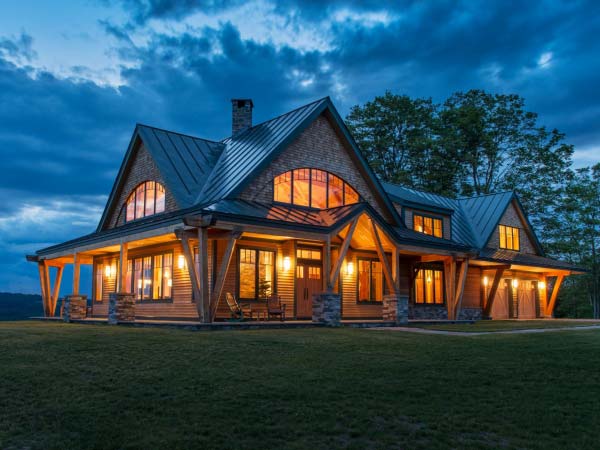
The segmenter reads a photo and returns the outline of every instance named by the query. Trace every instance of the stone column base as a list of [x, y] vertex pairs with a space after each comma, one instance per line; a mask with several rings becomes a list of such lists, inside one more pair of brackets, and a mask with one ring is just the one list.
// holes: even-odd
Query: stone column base
[[64, 297], [63, 309], [63, 313], [62, 317], [64, 322], [69, 322], [72, 320], [76, 320], [85, 319], [87, 315], [87, 295], [68, 295]]
[[463, 308], [460, 310], [459, 317], [456, 319], [463, 320], [481, 320], [482, 318], [482, 309], [480, 308]]
[[392, 322], [399, 325], [408, 323], [408, 296], [404, 295], [399, 295], [392, 294], [383, 296], [382, 315], [382, 319], [388, 322]]
[[312, 321], [316, 323], [322, 323], [328, 326], [336, 327], [340, 326], [341, 318], [341, 297], [339, 294], [325, 292], [313, 295], [312, 302], [313, 310]]
[[108, 324], [116, 324], [120, 322], [135, 322], [135, 298], [134, 294], [126, 293], [110, 293], [109, 296], [108, 319]]

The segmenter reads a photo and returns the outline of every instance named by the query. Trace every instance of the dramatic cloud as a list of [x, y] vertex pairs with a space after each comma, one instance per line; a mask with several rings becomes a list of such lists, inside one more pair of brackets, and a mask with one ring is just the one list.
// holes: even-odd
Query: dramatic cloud
[[523, 95], [530, 110], [540, 113], [540, 123], [567, 133], [568, 141], [575, 144], [578, 165], [597, 161], [600, 151], [600, 86], [596, 80], [600, 65], [597, 31], [600, 27], [600, 2], [505, 2], [403, 1], [397, 2], [285, 0], [280, 1], [98, 0], [84, 6], [64, 0], [63, 20], [32, 21], [14, 5], [0, 12], [0, 63], [0, 147], [3, 163], [0, 192], [7, 201], [0, 203], [0, 290], [38, 291], [36, 268], [24, 262], [24, 253], [94, 231], [136, 121], [214, 139], [225, 137], [229, 131], [230, 98], [253, 97], [257, 122], [328, 94], [344, 115], [351, 106], [387, 91], [442, 100], [455, 91], [476, 88]]

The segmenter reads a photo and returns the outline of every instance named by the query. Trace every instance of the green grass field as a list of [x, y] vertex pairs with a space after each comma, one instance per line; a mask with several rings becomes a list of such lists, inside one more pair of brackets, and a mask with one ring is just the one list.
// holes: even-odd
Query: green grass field
[[597, 449], [600, 417], [600, 330], [527, 335], [445, 336], [362, 329], [316, 329], [194, 332], [175, 330], [22, 322], [0, 324], [0, 448], [5, 449], [143, 449], [230, 448], [234, 449], [435, 448], [470, 448]]
[[415, 323], [414, 327], [444, 331], [475, 332], [488, 332], [532, 329], [545, 329], [575, 327], [581, 327], [599, 325], [600, 321], [585, 320], [559, 320], [554, 319], [550, 320], [484, 320], [469, 324], [457, 323], [459, 324], [450, 324], [444, 323], [423, 325]]

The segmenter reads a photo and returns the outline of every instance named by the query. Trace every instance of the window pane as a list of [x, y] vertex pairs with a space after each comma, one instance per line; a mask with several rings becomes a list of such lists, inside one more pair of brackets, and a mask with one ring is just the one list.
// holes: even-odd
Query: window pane
[[440, 219], [434, 219], [433, 224], [434, 222], [434, 236], [441, 238], [442, 236], [442, 220]]
[[519, 250], [520, 250], [519, 231], [519, 229], [517, 228], [513, 228], [513, 249], [518, 251]]
[[292, 172], [287, 172], [278, 176], [274, 180], [274, 201], [282, 202], [287, 203], [291, 203], [291, 176]]
[[126, 221], [130, 221], [134, 219], [135, 219], [135, 192], [129, 196], [129, 197], [127, 201], [126, 214]]
[[154, 214], [155, 198], [155, 182], [146, 182], [146, 193], [145, 212], [145, 216]]
[[144, 216], [144, 204], [145, 186], [146, 185], [142, 184], [136, 189], [136, 209], [135, 216], [136, 218], [140, 218]]
[[137, 258], [134, 263], [135, 268], [134, 277], [134, 283], [136, 298], [141, 299], [142, 297], [143, 282], [142, 277], [142, 258]]
[[432, 270], [425, 270], [425, 283], [426, 299], [426, 303], [433, 303], [434, 299], [433, 290], [434, 287]]
[[132, 267], [133, 265], [131, 260], [128, 260], [127, 265], [126, 279], [125, 283], [126, 289], [121, 289], [124, 291], [126, 290], [127, 292], [136, 294], [136, 289], [132, 287], [132, 273], [133, 269]]
[[433, 235], [433, 223], [432, 218], [428, 217], [424, 217], [423, 219], [423, 223], [424, 233], [428, 235]]
[[371, 294], [371, 300], [378, 301], [382, 301], [383, 293], [383, 277], [382, 266], [381, 262], [377, 261], [372, 261], [372, 270], [371, 287], [372, 285]]
[[251, 299], [256, 298], [256, 251], [248, 249], [240, 249], [239, 279], [240, 293], [240, 298]]
[[413, 229], [419, 232], [423, 232], [423, 217], [419, 215], [414, 215], [413, 218]]
[[94, 297], [96, 301], [101, 301], [102, 299], [103, 276], [103, 267], [99, 264], [96, 268], [95, 290], [95, 297]]
[[424, 284], [423, 275], [423, 270], [419, 270], [415, 281], [415, 303], [424, 303], [424, 289], [423, 282]]
[[359, 197], [357, 192], [351, 187], [347, 184], [345, 184], [344, 189], [345, 193], [344, 204], [346, 205], [356, 203], [359, 201]]
[[320, 170], [312, 169], [311, 172], [312, 187], [311, 200], [311, 207], [322, 209], [327, 207], [326, 200], [327, 202], [327, 173]]
[[309, 269], [309, 279], [320, 280], [321, 278], [321, 268], [316, 266], [311, 266], [307, 269]]
[[434, 279], [435, 299], [435, 303], [440, 304], [444, 303], [443, 302], [443, 297], [442, 276], [442, 272], [438, 270], [437, 270], [435, 271], [434, 272]]
[[502, 225], [499, 225], [499, 240], [500, 248], [506, 248], [506, 227]]
[[165, 193], [164, 188], [161, 184], [157, 183], [156, 182], [155, 199], [155, 213], [159, 213], [164, 212], [165, 208]]
[[154, 258], [153, 281], [153, 288], [152, 299], [162, 299], [162, 277], [163, 279], [162, 272], [162, 255], [156, 255]]
[[143, 257], [143, 280], [142, 299], [150, 299], [152, 292], [152, 257]]
[[370, 278], [370, 261], [364, 260], [358, 260], [358, 296], [359, 301], [370, 301], [370, 288], [369, 284]]
[[296, 169], [293, 173], [293, 204], [303, 206], [310, 206], [309, 197], [310, 171], [311, 169]]
[[265, 298], [272, 294], [273, 290], [274, 276], [274, 252], [268, 251], [259, 251], [259, 293], [262, 298]]
[[328, 198], [328, 206], [329, 208], [341, 206], [343, 205], [343, 181], [338, 177], [329, 173], [328, 178], [329, 183]]
[[172, 274], [173, 256], [171, 253], [163, 255], [163, 298], [172, 298]]

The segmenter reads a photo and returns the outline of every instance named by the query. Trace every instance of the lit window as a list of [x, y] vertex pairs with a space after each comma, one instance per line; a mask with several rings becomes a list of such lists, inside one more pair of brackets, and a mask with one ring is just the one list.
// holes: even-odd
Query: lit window
[[417, 304], [444, 304], [443, 276], [443, 272], [441, 269], [431, 268], [424, 268], [418, 270], [415, 280], [414, 293], [414, 302]]
[[317, 260], [321, 260], [321, 252], [320, 250], [310, 249], [301, 248], [297, 249], [297, 259]]
[[159, 300], [170, 299], [172, 296], [172, 267], [173, 257], [172, 253], [165, 253], [156, 255], [140, 257], [128, 261], [127, 276], [126, 282], [130, 283], [131, 292], [135, 294], [135, 298], [139, 300]]
[[374, 301], [381, 302], [384, 294], [384, 282], [381, 262], [377, 260], [365, 259], [358, 259], [358, 301], [364, 302], [367, 301]]
[[275, 269], [275, 252], [271, 251], [242, 248], [239, 250], [238, 271], [239, 299], [254, 300], [264, 299], [270, 295], [274, 291]]
[[126, 221], [137, 219], [159, 213], [164, 212], [165, 208], [165, 194], [164, 187], [159, 183], [152, 181], [147, 181], [137, 186], [127, 199], [126, 206]]
[[508, 226], [503, 225], [499, 225], [499, 245], [501, 249], [506, 249], [518, 251], [520, 250], [520, 245], [519, 228]]
[[273, 201], [320, 209], [331, 208], [360, 202], [360, 197], [358, 192], [340, 178], [323, 170], [306, 168], [302, 168], [280, 174], [273, 179]]
[[442, 219], [422, 215], [414, 214], [413, 217], [413, 229], [418, 232], [437, 237], [441, 238], [443, 236]]
[[103, 289], [103, 273], [102, 266], [98, 264], [96, 267], [95, 282], [95, 293], [94, 300], [97, 301], [102, 301]]

